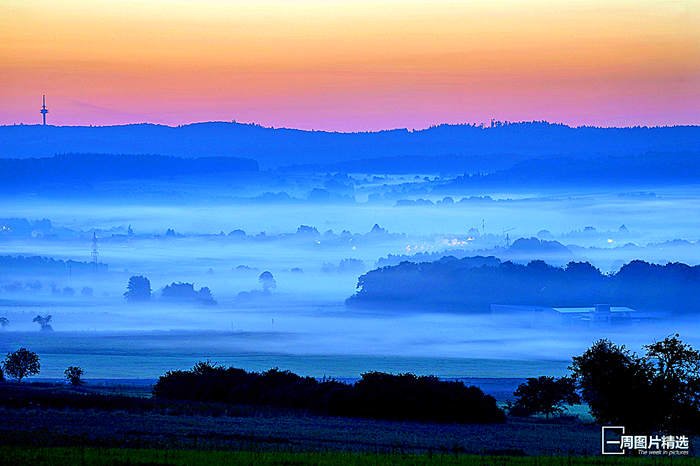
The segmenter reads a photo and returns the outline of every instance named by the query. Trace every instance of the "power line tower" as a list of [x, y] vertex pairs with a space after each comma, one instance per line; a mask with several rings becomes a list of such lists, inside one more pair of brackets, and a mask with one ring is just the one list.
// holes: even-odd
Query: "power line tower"
[[46, 124], [46, 115], [48, 112], [48, 111], [45, 104], [45, 95], [43, 95], [42, 98], [42, 107], [40, 111], [40, 113], [42, 114], [43, 122], [44, 127]]
[[503, 229], [503, 230], [502, 234], [505, 235], [505, 246], [507, 249], [510, 245], [510, 241], [509, 232], [515, 230], [515, 228], [510, 228], [506, 229]]
[[99, 257], [98, 248], [98, 244], [95, 232], [93, 232], [92, 245], [92, 249], [91, 254], [93, 270], [96, 271], [98, 266], [98, 255]]

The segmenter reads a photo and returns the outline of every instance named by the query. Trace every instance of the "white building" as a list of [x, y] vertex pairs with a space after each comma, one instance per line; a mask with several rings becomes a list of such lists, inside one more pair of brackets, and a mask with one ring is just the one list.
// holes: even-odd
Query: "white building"
[[637, 311], [628, 307], [612, 306], [609, 304], [596, 304], [590, 307], [555, 307], [539, 306], [517, 305], [509, 305], [491, 304], [491, 313], [499, 315], [514, 315], [525, 318], [533, 323], [546, 323], [549, 321], [556, 321], [568, 323], [608, 323], [628, 321], [635, 317]]

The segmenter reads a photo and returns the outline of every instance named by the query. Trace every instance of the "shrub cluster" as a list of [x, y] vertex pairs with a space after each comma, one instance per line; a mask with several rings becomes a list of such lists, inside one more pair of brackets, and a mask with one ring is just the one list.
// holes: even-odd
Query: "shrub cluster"
[[505, 414], [497, 406], [494, 398], [484, 394], [478, 387], [468, 387], [460, 382], [441, 381], [434, 377], [419, 377], [412, 374], [394, 375], [376, 372], [365, 373], [357, 383], [352, 385], [332, 380], [319, 381], [310, 377], [302, 377], [291, 372], [273, 369], [260, 373], [250, 372], [232, 367], [226, 368], [201, 361], [190, 371], [169, 371], [159, 379], [153, 391], [156, 398], [271, 406], [309, 410], [314, 413], [335, 416], [361, 417], [380, 419], [472, 423], [502, 422]]

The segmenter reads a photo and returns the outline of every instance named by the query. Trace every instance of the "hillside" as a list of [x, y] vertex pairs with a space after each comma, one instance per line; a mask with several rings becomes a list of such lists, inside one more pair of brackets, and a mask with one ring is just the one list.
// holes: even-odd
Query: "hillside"
[[110, 153], [155, 154], [191, 157], [232, 156], [256, 159], [263, 168], [302, 164], [331, 164], [345, 161], [404, 156], [474, 156], [499, 161], [505, 158], [508, 165], [536, 156], [596, 155], [631, 155], [654, 151], [687, 151], [700, 150], [700, 126], [613, 128], [577, 127], [541, 122], [500, 124], [490, 127], [471, 125], [441, 125], [418, 131], [400, 129], [374, 132], [346, 133], [267, 128], [258, 125], [222, 122], [205, 122], [174, 127], [150, 124], [139, 124], [112, 126], [54, 126], [22, 125], [0, 126], [0, 158], [43, 157], [64, 153]]

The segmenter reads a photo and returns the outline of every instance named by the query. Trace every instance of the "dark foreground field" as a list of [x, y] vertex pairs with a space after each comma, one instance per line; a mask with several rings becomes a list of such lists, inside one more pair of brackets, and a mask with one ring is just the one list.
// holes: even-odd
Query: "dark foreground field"
[[[512, 461], [516, 464], [593, 464], [600, 461], [600, 427], [572, 419], [551, 420], [508, 417], [505, 423], [487, 424], [461, 424], [385, 421], [319, 416], [297, 411], [190, 402], [161, 402], [156, 399], [112, 394], [88, 388], [76, 390], [44, 384], [0, 384], [0, 464], [353, 464], [502, 464]], [[545, 457], [562, 454], [563, 459]]]
[[214, 466], [235, 464], [248, 465], [313, 465], [322, 466], [341, 465], [346, 466], [409, 465], [429, 466], [474, 465], [592, 465], [602, 464], [625, 465], [639, 464], [644, 465], [671, 464], [700, 464], [700, 461], [692, 458], [667, 461], [656, 459], [569, 457], [531, 457], [452, 455], [409, 455], [363, 454], [343, 452], [306, 453], [218, 451], [110, 449], [84, 448], [46, 448], [0, 447], [0, 465], [7, 465], [90, 465], [210, 465]]
[[467, 425], [380, 421], [269, 413], [246, 416], [213, 416], [150, 413], [132, 413], [120, 411], [29, 409], [6, 409], [0, 412], [0, 443], [7, 445], [48, 446], [84, 446], [183, 449], [205, 449], [300, 452], [313, 451], [333, 451], [411, 454], [429, 453], [466, 454], [563, 455], [597, 455], [600, 447], [599, 427], [582, 425], [577, 422], [542, 422], [531, 420], [510, 420], [504, 424]]

